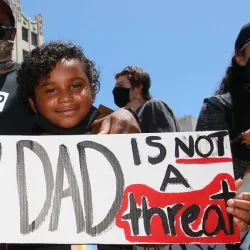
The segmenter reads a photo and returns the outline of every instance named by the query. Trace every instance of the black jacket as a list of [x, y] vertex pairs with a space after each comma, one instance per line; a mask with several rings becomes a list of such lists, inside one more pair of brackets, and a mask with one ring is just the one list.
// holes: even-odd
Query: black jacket
[[17, 79], [16, 81], [18, 65], [14, 64], [13, 68], [7, 73], [0, 76], [0, 135], [28, 135], [31, 133], [31, 129], [33, 125], [33, 115], [25, 105], [21, 99], [21, 95], [17, 92]]
[[171, 108], [164, 102], [158, 99], [150, 99], [136, 111], [138, 115], [140, 124], [140, 126], [142, 133], [153, 133], [174, 132], [179, 132], [180, 130], [179, 124]]
[[[238, 119], [234, 119], [234, 113], [232, 103], [232, 98], [229, 92], [222, 95], [217, 95], [217, 96], [205, 99], [202, 109], [201, 109], [197, 123], [196, 131], [212, 131], [225, 130], [229, 131], [230, 138], [231, 142], [231, 148], [233, 157], [234, 173], [236, 179], [244, 177], [245, 172], [250, 165], [250, 149], [244, 146], [237, 138], [244, 130], [240, 127], [243, 124], [238, 124]], [[250, 123], [245, 126], [250, 128]]]

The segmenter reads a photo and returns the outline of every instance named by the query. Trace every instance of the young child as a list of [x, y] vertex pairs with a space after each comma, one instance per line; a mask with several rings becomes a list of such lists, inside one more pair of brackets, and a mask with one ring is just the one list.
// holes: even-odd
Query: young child
[[[71, 135], [74, 134], [84, 134], [89, 133], [90, 127], [93, 122], [97, 117], [99, 112], [93, 105], [96, 94], [100, 88], [99, 77], [99, 73], [95, 67], [95, 63], [88, 59], [84, 54], [81, 48], [72, 44], [68, 44], [60, 42], [51, 42], [35, 49], [26, 56], [18, 72], [18, 88], [24, 98], [30, 105], [36, 116], [33, 134]], [[63, 249], [67, 250], [74, 249], [88, 249], [82, 246], [38, 245], [19, 245], [17, 246], [9, 246], [8, 250], [15, 249]], [[105, 250], [111, 249], [114, 250], [132, 250], [133, 246], [109, 245], [99, 245], [97, 246], [87, 246], [92, 249]]]
[[70, 134], [84, 134], [89, 131], [90, 126], [99, 114], [98, 110], [92, 106], [95, 99], [96, 94], [100, 87], [99, 78], [99, 72], [95, 69], [95, 64], [84, 55], [80, 47], [71, 44], [67, 44], [60, 42], [51, 42], [35, 49], [26, 56], [19, 70], [17, 79], [18, 83], [18, 87], [23, 97], [27, 100], [35, 114], [35, 125], [33, 129], [33, 134], [51, 134], [55, 135]]

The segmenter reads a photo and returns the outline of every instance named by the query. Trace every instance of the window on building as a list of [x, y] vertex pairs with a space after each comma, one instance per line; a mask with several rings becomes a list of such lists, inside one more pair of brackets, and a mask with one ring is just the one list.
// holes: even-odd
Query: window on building
[[36, 34], [32, 32], [31, 35], [32, 40], [31, 38], [32, 42], [33, 47], [34, 46], [37, 46], [38, 45], [38, 41], [37, 34]]
[[28, 53], [28, 51], [24, 50], [23, 51], [23, 60]]
[[28, 42], [28, 29], [27, 29], [24, 27], [22, 27], [22, 39], [27, 42]]

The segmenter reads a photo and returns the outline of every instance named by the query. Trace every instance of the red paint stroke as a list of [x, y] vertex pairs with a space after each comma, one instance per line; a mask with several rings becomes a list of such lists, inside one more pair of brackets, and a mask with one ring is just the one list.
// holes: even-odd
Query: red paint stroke
[[[199, 215], [195, 221], [189, 225], [192, 230], [199, 230], [202, 224], [204, 212], [207, 207], [211, 205], [215, 205], [219, 206], [224, 218], [226, 229], [229, 230], [229, 216], [226, 210], [226, 204], [224, 200], [214, 200], [210, 199], [210, 196], [221, 192], [221, 183], [224, 179], [228, 183], [229, 191], [234, 192], [235, 190], [235, 183], [234, 179], [231, 175], [224, 173], [216, 176], [213, 181], [201, 190], [190, 191], [181, 193], [169, 193], [159, 192], [145, 185], [137, 184], [129, 186], [125, 189], [123, 202], [120, 210], [116, 217], [116, 225], [124, 230], [125, 237], [129, 242], [138, 243], [163, 243], [184, 244], [201, 243], [206, 244], [210, 243], [212, 244], [233, 243], [240, 242], [240, 232], [237, 226], [234, 223], [234, 234], [228, 235], [223, 231], [221, 230], [217, 235], [210, 237], [203, 235], [199, 237], [191, 237], [185, 234], [182, 228], [181, 221], [181, 217], [184, 211], [190, 206], [194, 204], [198, 205], [201, 209]], [[185, 205], [177, 212], [175, 219], [175, 225], [176, 235], [165, 234], [163, 228], [160, 216], [158, 215], [152, 216], [150, 227], [151, 233], [148, 237], [145, 233], [143, 223], [139, 224], [139, 229], [142, 233], [136, 236], [133, 233], [130, 220], [124, 220], [122, 217], [130, 212], [130, 205], [129, 196], [131, 193], [134, 195], [137, 208], [142, 208], [142, 197], [146, 197], [148, 203], [148, 207], [155, 207], [164, 209], [166, 212], [166, 207], [181, 203]], [[206, 222], [206, 229], [210, 232], [214, 230], [218, 223], [218, 217], [216, 213], [211, 212]], [[144, 220], [141, 216], [139, 220]]]
[[220, 157], [222, 158], [205, 158], [189, 159], [177, 159], [176, 162], [178, 164], [208, 164], [225, 163], [232, 162], [232, 158], [226, 158]]

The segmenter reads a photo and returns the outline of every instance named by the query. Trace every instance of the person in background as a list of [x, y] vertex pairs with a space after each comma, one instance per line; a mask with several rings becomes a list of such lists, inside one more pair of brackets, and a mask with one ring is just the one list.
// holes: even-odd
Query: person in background
[[32, 118], [28, 111], [23, 108], [20, 95], [17, 94], [16, 87], [16, 74], [18, 67], [18, 65], [12, 61], [12, 54], [14, 43], [15, 33], [16, 35], [15, 20], [13, 14], [8, 1], [6, 0], [0, 0], [0, 135], [26, 134], [27, 132], [31, 130], [32, 122]]
[[[229, 131], [233, 160], [235, 179], [243, 178], [248, 173], [250, 165], [250, 22], [242, 27], [236, 39], [234, 49], [234, 54], [223, 78], [219, 88], [216, 92], [215, 96], [205, 99], [204, 103], [199, 115], [196, 130], [199, 131], [206, 131], [225, 130]], [[242, 230], [247, 229], [250, 225], [250, 215], [248, 211], [240, 211], [235, 209], [229, 212], [238, 217], [235, 219], [235, 223], [239, 225]], [[228, 249], [249, 249], [250, 245], [250, 235], [245, 235], [241, 243], [234, 246], [228, 246]], [[246, 206], [246, 210], [250, 210], [250, 206]], [[242, 205], [245, 201], [241, 201]]]
[[[16, 32], [14, 15], [8, 0], [0, 0], [0, 135], [21, 135], [30, 134], [33, 126], [33, 115], [24, 105], [21, 97], [16, 88], [16, 83], [17, 71], [20, 66], [12, 61], [12, 54], [15, 36]], [[99, 132], [104, 134], [115, 133], [133, 133], [140, 132], [140, 129], [136, 119], [135, 115], [128, 110], [122, 109], [118, 109], [118, 110], [107, 116], [94, 122], [95, 125], [100, 127]]]
[[[141, 131], [145, 133], [152, 132], [175, 132], [179, 131], [179, 126], [171, 109], [165, 103], [160, 100], [152, 99], [149, 92], [150, 86], [150, 78], [147, 72], [136, 67], [127, 67], [121, 72], [116, 74], [116, 84], [113, 93], [115, 102], [117, 106], [131, 108], [137, 112], [140, 120]], [[245, 193], [245, 194], [237, 197], [237, 199], [228, 201], [229, 210], [228, 211], [235, 216], [234, 221], [239, 227], [241, 231], [245, 231], [247, 229], [250, 218], [250, 193]], [[194, 250], [197, 249], [207, 250], [216, 249], [221, 250], [225, 249], [225, 245], [216, 245], [210, 246], [195, 244], [197, 245], [185, 245], [171, 244], [164, 246], [150, 247], [150, 245], [143, 247], [137, 246], [137, 248], [142, 249], [142, 248], [149, 249], [155, 248], [156, 249], [174, 250], [181, 249], [185, 250], [190, 249]], [[242, 181], [239, 180], [236, 184], [238, 187]]]
[[115, 78], [116, 80], [115, 88], [113, 89], [114, 103], [119, 107], [125, 107], [130, 110], [134, 110], [138, 114], [140, 126], [143, 133], [164, 132], [175, 132], [180, 131], [179, 125], [177, 120], [172, 110], [166, 103], [161, 100], [152, 98], [149, 91], [151, 84], [151, 80], [149, 74], [144, 70], [138, 67], [128, 66], [120, 72], [116, 74]]
[[199, 116], [196, 129], [197, 131], [216, 130], [228, 130], [231, 142], [231, 147], [233, 156], [234, 170], [236, 179], [239, 178], [243, 178], [247, 172], [250, 165], [250, 59], [250, 22], [242, 27], [235, 42], [235, 51], [230, 64], [226, 71], [226, 73], [215, 96], [205, 99], [201, 110]]

